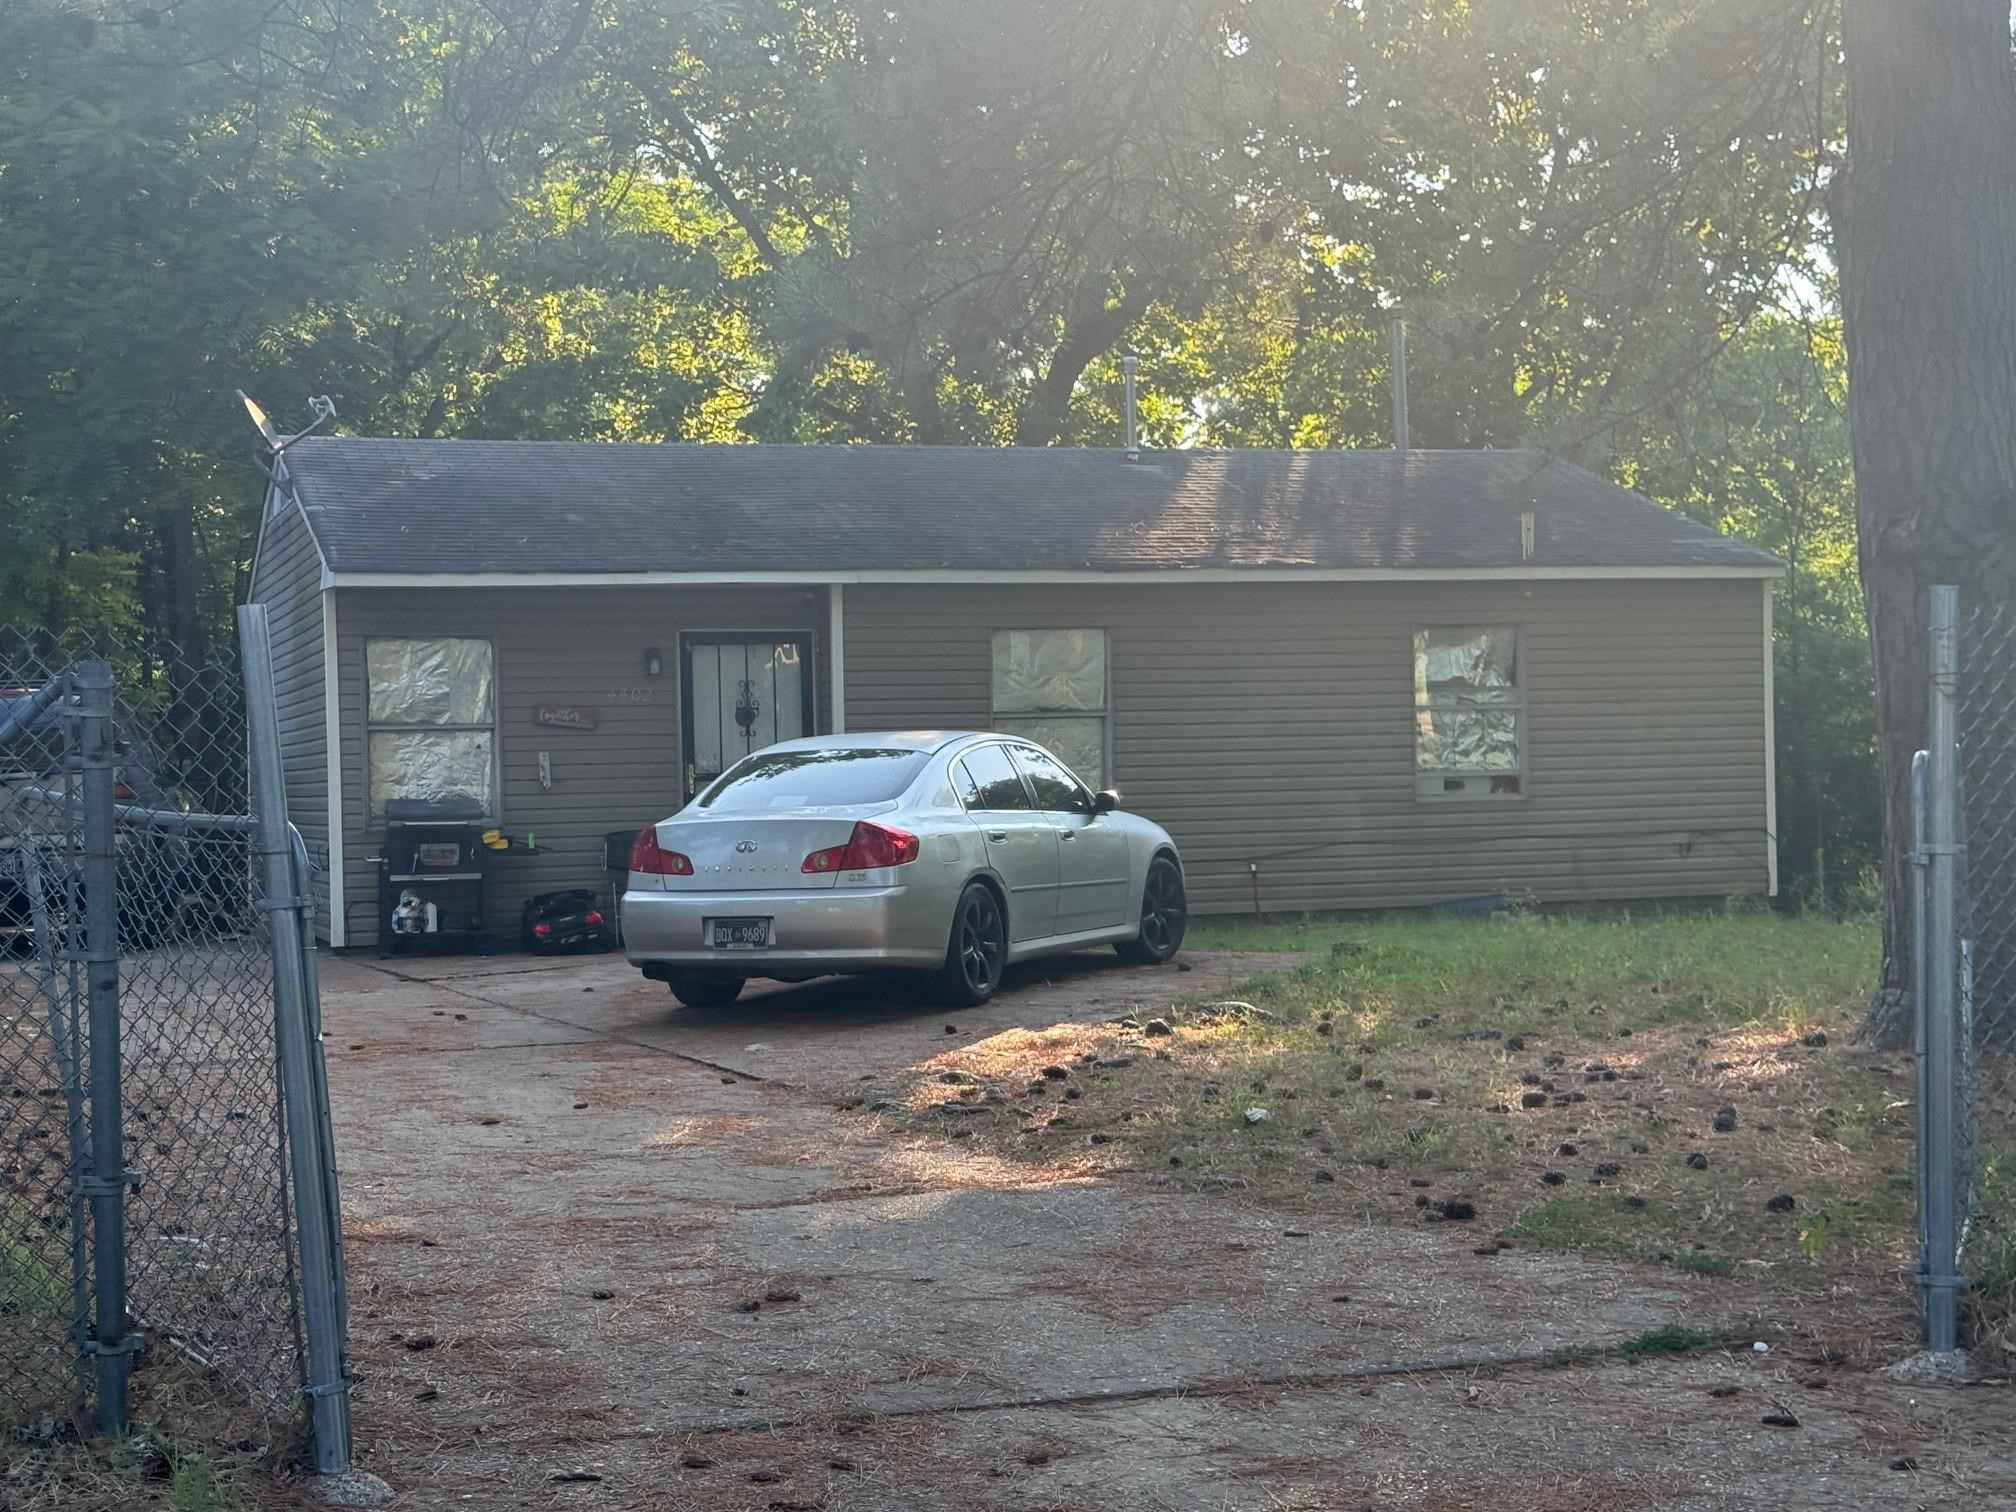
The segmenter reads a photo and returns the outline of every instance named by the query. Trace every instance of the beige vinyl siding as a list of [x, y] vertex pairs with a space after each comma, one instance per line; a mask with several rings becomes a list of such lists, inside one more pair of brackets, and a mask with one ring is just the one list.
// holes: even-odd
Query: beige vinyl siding
[[[1194, 905], [1201, 913], [1250, 910], [1256, 860], [1261, 907], [1268, 912], [1414, 905], [1505, 891], [1558, 901], [1753, 894], [1767, 888], [1765, 679], [1757, 581], [1689, 581], [1434, 584], [1121, 584], [1094, 586], [857, 587], [846, 593], [845, 660], [849, 728], [982, 727], [989, 717], [989, 645], [993, 628], [1104, 628], [1110, 637], [1113, 776], [1128, 806], [1166, 825], [1184, 850]], [[1525, 796], [1446, 800], [1415, 797], [1411, 633], [1416, 627], [1488, 624], [1521, 628], [1526, 713]]]
[[[826, 608], [823, 591], [794, 588], [579, 588], [459, 589], [445, 585], [437, 589], [337, 589], [346, 908], [352, 945], [376, 945], [377, 865], [384, 825], [366, 821], [364, 642], [371, 637], [449, 635], [487, 638], [494, 643], [501, 775], [501, 828], [513, 836], [537, 835], [538, 852], [509, 851], [492, 857], [488, 923], [506, 946], [515, 946], [519, 909], [526, 896], [563, 887], [607, 888], [599, 850], [604, 832], [655, 822], [681, 806], [679, 636], [684, 631], [797, 631], [812, 635], [816, 727], [825, 729], [830, 703], [825, 647]], [[594, 713], [594, 731], [541, 728], [531, 721], [538, 705], [580, 706]], [[664, 674], [652, 680], [643, 671], [644, 651], [654, 646], [664, 657]], [[553, 788], [539, 787], [538, 751], [552, 753]], [[612, 691], [642, 688], [651, 692], [647, 703], [611, 699]]]
[[289, 818], [299, 830], [317, 867], [311, 886], [316, 908], [316, 933], [321, 940], [329, 939], [329, 879], [324, 870], [330, 847], [328, 788], [325, 669], [323, 639], [322, 563], [301, 511], [290, 502], [266, 522], [248, 600], [266, 606], [277, 692], [278, 718]]

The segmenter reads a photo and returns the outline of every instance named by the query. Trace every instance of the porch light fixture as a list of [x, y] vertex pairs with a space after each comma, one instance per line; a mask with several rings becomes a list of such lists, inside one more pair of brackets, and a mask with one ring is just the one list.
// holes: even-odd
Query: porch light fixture
[[643, 669], [647, 677], [655, 678], [663, 676], [663, 659], [659, 648], [653, 647], [645, 650], [643, 654]]

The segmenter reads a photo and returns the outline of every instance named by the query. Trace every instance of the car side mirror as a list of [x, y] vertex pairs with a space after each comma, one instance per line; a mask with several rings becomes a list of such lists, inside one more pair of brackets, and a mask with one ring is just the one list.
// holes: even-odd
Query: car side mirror
[[1094, 795], [1092, 807], [1094, 817], [1116, 811], [1122, 806], [1117, 792], [1110, 790], [1103, 790]]

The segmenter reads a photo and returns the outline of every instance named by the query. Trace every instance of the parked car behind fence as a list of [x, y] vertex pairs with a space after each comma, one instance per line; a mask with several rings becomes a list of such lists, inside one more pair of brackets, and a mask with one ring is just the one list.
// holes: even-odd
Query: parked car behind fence
[[638, 834], [622, 911], [627, 957], [690, 1006], [731, 1003], [751, 976], [801, 980], [826, 974], [901, 969], [929, 973], [937, 996], [969, 1006], [992, 996], [1008, 963], [1091, 946], [1111, 945], [1129, 960], [1159, 964], [1179, 949], [1187, 920], [1182, 864], [1175, 842], [1161, 826], [1122, 810], [1116, 793], [1095, 793], [1050, 752], [1032, 742], [981, 731], [833, 735], [779, 743], [745, 757], [677, 814]]

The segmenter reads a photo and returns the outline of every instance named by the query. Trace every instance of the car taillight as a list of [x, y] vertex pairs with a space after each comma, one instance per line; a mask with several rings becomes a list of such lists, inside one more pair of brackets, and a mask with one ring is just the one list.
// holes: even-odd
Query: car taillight
[[647, 827], [639, 831], [634, 843], [629, 861], [629, 869], [634, 872], [667, 875], [693, 875], [694, 869], [691, 859], [679, 852], [662, 849], [657, 842], [655, 828]]
[[861, 870], [899, 866], [916, 860], [920, 851], [920, 841], [914, 834], [866, 821], [858, 821], [847, 844], [813, 852], [805, 858], [800, 869], [806, 873]]
[[604, 915], [598, 910], [592, 910], [585, 914], [583, 920], [584, 924], [591, 926], [599, 926], [605, 922]]
[[534, 924], [531, 930], [535, 937], [542, 938], [550, 937], [554, 931], [551, 923], [542, 921]]

